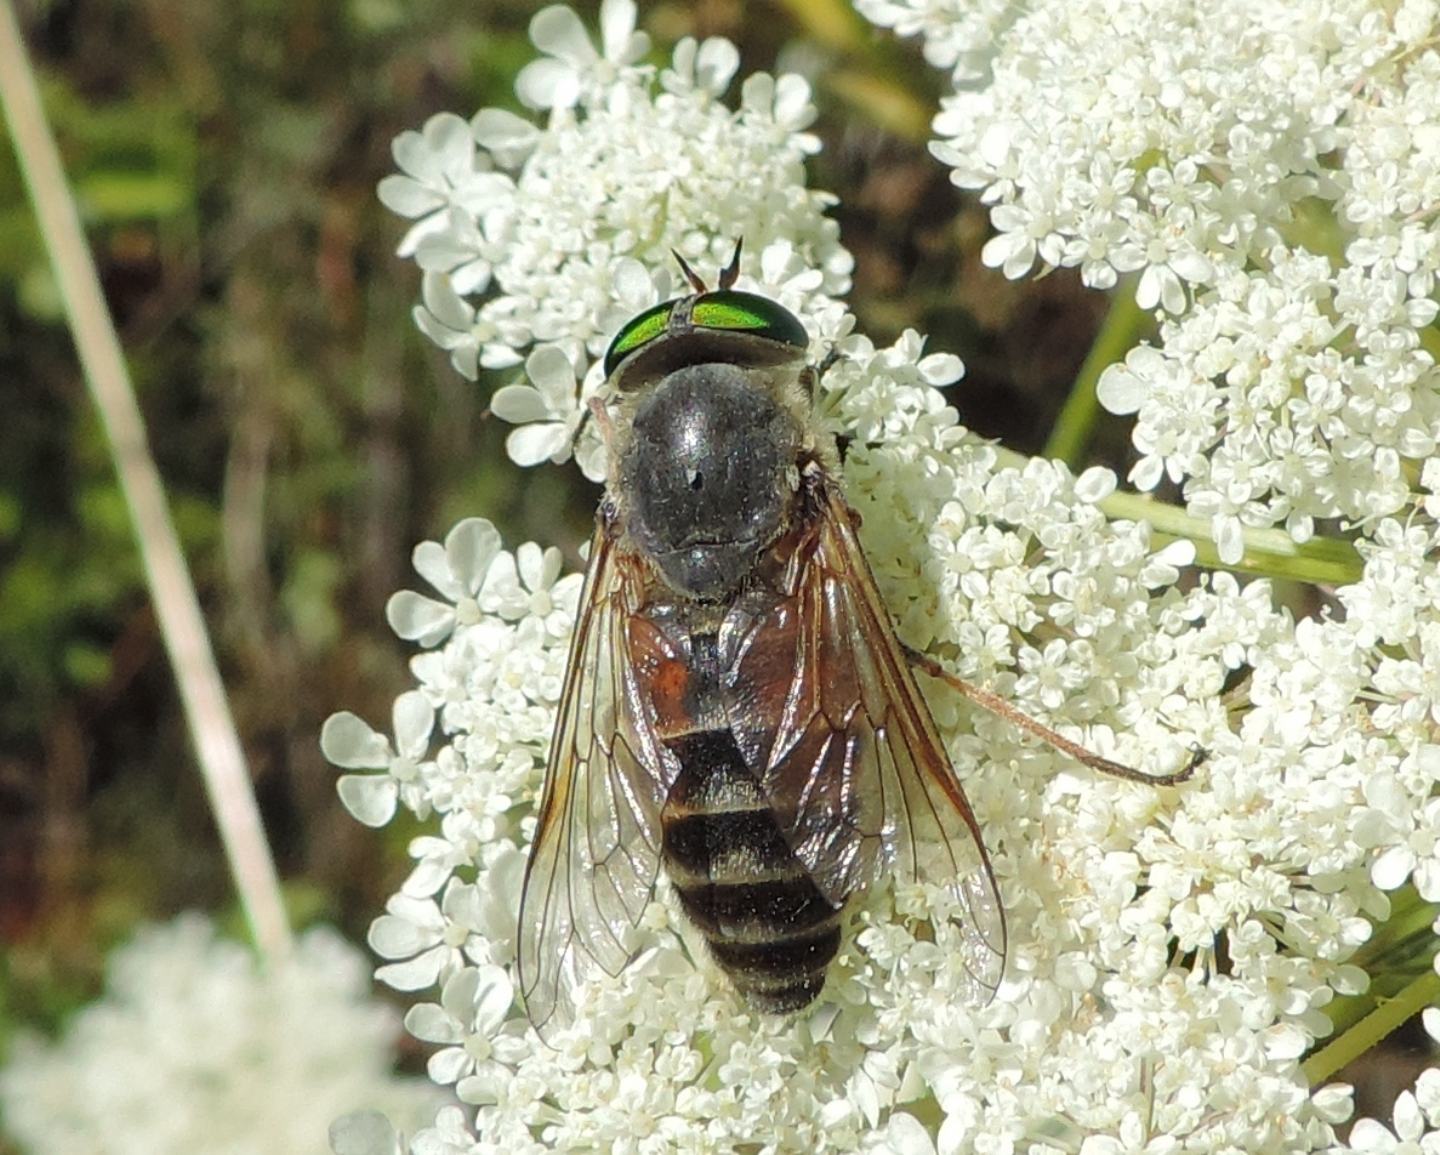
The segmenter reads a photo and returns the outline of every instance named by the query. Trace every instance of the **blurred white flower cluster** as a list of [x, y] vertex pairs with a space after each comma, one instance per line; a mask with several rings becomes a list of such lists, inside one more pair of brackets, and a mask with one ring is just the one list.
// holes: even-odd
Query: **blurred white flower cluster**
[[[829, 199], [803, 187], [809, 105], [796, 80], [750, 77], [736, 113], [719, 102], [736, 57], [725, 42], [683, 43], [658, 76], [641, 63], [632, 5], [606, 0], [598, 52], [566, 9], [545, 9], [531, 27], [545, 58], [520, 75], [520, 95], [550, 113], [544, 129], [492, 113], [439, 121], [398, 148], [412, 184], [387, 186], [418, 224], [406, 247], [431, 268], [421, 325], [433, 334], [442, 296], [463, 365], [529, 356], [530, 393], [506, 403], [527, 422], [512, 455], [565, 457], [605, 339], [623, 318], [668, 292], [667, 247], [714, 267], [742, 230], [751, 249], [741, 281], [780, 298], [844, 358], [825, 376], [821, 421], [852, 438], [843, 473], [870, 560], [903, 638], [1100, 751], [1157, 773], [1173, 769], [1195, 743], [1211, 753], [1194, 782], [1166, 791], [1097, 777], [934, 685], [926, 688], [994, 861], [1011, 929], [1007, 980], [990, 1006], [968, 1007], [943, 895], [924, 887], [880, 889], [855, 903], [847, 937], [816, 1007], [789, 1020], [751, 1013], [680, 932], [664, 883], [641, 923], [638, 961], [582, 993], [583, 1017], [549, 1049], [527, 1025], [513, 973], [519, 893], [580, 584], [537, 544], [507, 553], [490, 523], [473, 518], [415, 552], [416, 569], [438, 596], [397, 593], [387, 614], [397, 633], [422, 647], [388, 737], [350, 713], [332, 717], [321, 740], [356, 818], [379, 826], [402, 804], [434, 825], [411, 849], [416, 868], [370, 933], [386, 982], [425, 995], [406, 1025], [435, 1047], [429, 1073], [462, 1101], [411, 1140], [372, 1116], [339, 1125], [334, 1148], [346, 1155], [515, 1155], [548, 1149], [641, 1152], [1294, 1152], [1330, 1150], [1351, 1108], [1348, 1087], [1310, 1088], [1300, 1058], [1331, 1029], [1325, 1008], [1366, 988], [1370, 925], [1398, 902], [1440, 902], [1440, 526], [1440, 496], [1371, 523], [1361, 577], [1337, 593], [1346, 613], [1298, 622], [1273, 604], [1269, 585], [1215, 573], [1178, 588], [1190, 543], [1153, 550], [1147, 525], [1108, 521], [1098, 507], [1116, 487], [1109, 471], [1011, 460], [964, 430], [938, 391], [961, 367], [911, 333], [882, 350], [857, 333], [840, 302], [850, 261], [819, 212]], [[1056, 76], [1056, 92], [1021, 111], [988, 113], [1003, 139], [1055, 122], [1075, 101], [1058, 63], [1006, 61], [1030, 43], [1037, 54], [1124, 16], [1129, 6], [968, 4], [862, 4], [875, 19], [928, 34], [932, 61], [983, 75]], [[1216, 140], [1256, 163], [1272, 149], [1272, 197], [1284, 199], [1304, 148], [1256, 142], [1282, 113], [1318, 118], [1332, 77], [1314, 78], [1309, 104], [1269, 108], [1256, 91], [1289, 75], [1281, 61], [1261, 67], [1232, 22], [1228, 81], [1171, 61], [1179, 92], [1151, 92], [1150, 118], [1107, 113], [1118, 141], [1165, 117], [1172, 102], [1252, 101]], [[1206, 259], [1222, 278], [1209, 241], [1187, 247], [1153, 199], [1144, 201], [1159, 242], [1132, 265], [1124, 220], [1093, 269], [1159, 266], [1147, 290], [1162, 300]], [[1166, 4], [1151, 3], [1144, 50], [1105, 53], [1118, 92], [1148, 88], [1149, 53], [1186, 51]], [[1281, 230], [1256, 185], [1223, 198], [1238, 222], [1226, 243], [1256, 260], [1263, 232]], [[1427, 1075], [1395, 1112], [1399, 1141], [1436, 1144], [1440, 1087]], [[1052, 179], [1065, 182], [1082, 139], [1044, 139]], [[1031, 157], [984, 146], [1016, 171], [996, 197], [1020, 200]], [[1265, 43], [1306, 40], [1261, 4]], [[1241, 440], [1266, 418], [1253, 402], [1225, 418]], [[1362, 1120], [1355, 1149], [1388, 1150], [1382, 1125]], [[1314, 52], [1365, 38], [1363, 22]], [[1096, 54], [1087, 94], [1107, 91]], [[1116, 204], [1099, 188], [1091, 214]]]
[[391, 1072], [399, 1026], [392, 1011], [372, 999], [365, 958], [331, 930], [315, 929], [301, 937], [291, 958], [264, 972], [250, 949], [218, 937], [208, 919], [192, 914], [143, 931], [109, 958], [106, 995], [77, 1014], [56, 1044], [28, 1036], [16, 1039], [0, 1076], [0, 1109], [6, 1129], [29, 1155], [195, 1155], [204, 1151], [236, 1155], [302, 1155], [325, 1152], [327, 1130], [334, 1115], [363, 1107], [382, 1108], [417, 1121], [434, 1110], [441, 1097], [421, 1080], [396, 1078]]
[[863, 14], [904, 34], [923, 33], [930, 61], [953, 72], [956, 88], [936, 120], [935, 154], [952, 168], [955, 184], [979, 191], [997, 231], [982, 257], [1013, 279], [1040, 267], [1078, 267], [1085, 284], [1108, 290], [1123, 273], [1138, 273], [1137, 304], [1162, 311], [1159, 334], [1102, 377], [1099, 397], [1111, 412], [1136, 415], [1134, 485], [1149, 491], [1165, 479], [1182, 484], [1190, 512], [1208, 519], [1223, 560], [1240, 561], [1242, 528], [1281, 524], [1301, 543], [1325, 520], [1365, 525], [1403, 512], [1440, 432], [1436, 275], [1440, 267], [1440, 61], [1435, 0], [1221, 0], [1199, 5], [1186, 0], [1037, 0], [1028, 4], [857, 0]]

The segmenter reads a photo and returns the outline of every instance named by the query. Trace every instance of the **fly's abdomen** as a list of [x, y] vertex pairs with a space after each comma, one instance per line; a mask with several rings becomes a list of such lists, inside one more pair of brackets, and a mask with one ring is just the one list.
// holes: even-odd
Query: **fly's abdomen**
[[826, 900], [789, 848], [774, 816], [728, 730], [712, 730], [673, 739], [670, 744], [682, 768], [661, 816], [663, 863], [685, 912], [707, 940], [713, 956], [743, 996], [757, 1009], [784, 1014], [803, 1008], [817, 996], [840, 941], [839, 910]]

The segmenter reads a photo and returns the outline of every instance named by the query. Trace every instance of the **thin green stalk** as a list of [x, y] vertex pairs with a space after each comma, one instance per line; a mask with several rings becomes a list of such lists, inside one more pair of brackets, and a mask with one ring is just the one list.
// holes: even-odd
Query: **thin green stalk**
[[915, 142], [923, 142], [928, 138], [933, 112], [927, 105], [905, 89], [888, 78], [857, 68], [836, 68], [824, 74], [828, 91], [850, 107], [863, 110], [868, 119], [894, 135]]
[[44, 111], [10, 0], [0, 0], [0, 101], [64, 303], [84, 375], [107, 435], [161, 630], [211, 804], [255, 942], [266, 955], [282, 954], [289, 947], [290, 934], [273, 862], [260, 819], [244, 757], [196, 595], [174, 527], [117, 336]]
[[1197, 565], [1317, 584], [1342, 585], [1358, 581], [1363, 574], [1363, 562], [1352, 544], [1338, 539], [1316, 537], [1304, 543], [1297, 543], [1281, 529], [1247, 529], [1243, 531], [1244, 550], [1238, 563], [1223, 563], [1210, 537], [1209, 522], [1194, 517], [1181, 508], [1138, 494], [1118, 491], [1098, 504], [1110, 518], [1148, 521], [1155, 532], [1157, 546], [1169, 540], [1185, 539], [1195, 543]]
[[1382, 985], [1392, 990], [1407, 979], [1415, 977], [1431, 966], [1435, 953], [1436, 941], [1428, 937], [1407, 944], [1410, 956], [1408, 961], [1377, 967], [1369, 989], [1361, 994], [1337, 996], [1323, 1009], [1332, 1026], [1332, 1033], [1341, 1035], [1394, 996], [1380, 989]]
[[1348, 961], [1377, 978], [1364, 993], [1338, 996], [1325, 1007], [1325, 1014], [1330, 1020], [1336, 1033], [1343, 1033], [1370, 1013], [1388, 997], [1382, 987], [1389, 986], [1430, 966], [1437, 944], [1432, 928], [1437, 912], [1436, 905], [1422, 900], [1412, 885], [1408, 884], [1392, 896], [1391, 916], [1375, 927], [1371, 937]]
[[1042, 453], [1045, 457], [1058, 458], [1078, 470], [1100, 409], [1097, 391], [1100, 376], [1107, 367], [1121, 361], [1149, 326], [1149, 315], [1136, 304], [1134, 293], [1123, 288], [1112, 296], [1109, 310], [1079, 371]]
[[862, 52], [873, 40], [871, 29], [846, 0], [779, 0], [780, 5], [804, 32], [806, 36], [834, 52], [853, 54]]
[[[1196, 548], [1196, 563], [1204, 567], [1317, 584], [1340, 585], [1357, 582], [1363, 574], [1363, 562], [1353, 545], [1343, 540], [1318, 537], [1299, 545], [1284, 531], [1272, 529], [1248, 529], [1243, 531], [1244, 551], [1240, 560], [1233, 564], [1222, 562], [1212, 541], [1208, 521], [1193, 516], [1184, 509], [1140, 494], [1118, 491], [1098, 503], [1100, 509], [1111, 519], [1149, 522], [1154, 532], [1153, 543], [1158, 547], [1175, 540], [1189, 540]], [[1019, 453], [996, 445], [997, 460], [1004, 466], [1023, 469], [1030, 459]]]
[[1415, 1015], [1440, 1001], [1440, 974], [1432, 969], [1405, 987], [1393, 998], [1384, 1002], [1352, 1027], [1304, 1062], [1301, 1069], [1312, 1088], [1323, 1084], [1354, 1060], [1369, 1051]]
[[1368, 971], [1372, 970], [1375, 962], [1397, 945], [1429, 930], [1437, 916], [1437, 905], [1422, 900], [1412, 885], [1408, 884], [1392, 897], [1390, 917], [1375, 927], [1370, 939], [1358, 949], [1350, 961]]

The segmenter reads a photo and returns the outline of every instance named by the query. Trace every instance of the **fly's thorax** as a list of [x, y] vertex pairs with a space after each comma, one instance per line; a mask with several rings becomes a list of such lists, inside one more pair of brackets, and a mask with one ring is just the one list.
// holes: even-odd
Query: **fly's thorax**
[[618, 444], [614, 494], [629, 540], [655, 564], [670, 587], [690, 598], [716, 601], [734, 594], [752, 572], [765, 550], [787, 526], [798, 488], [797, 462], [808, 438], [787, 381], [778, 381], [775, 370], [708, 361], [672, 371], [629, 401]]

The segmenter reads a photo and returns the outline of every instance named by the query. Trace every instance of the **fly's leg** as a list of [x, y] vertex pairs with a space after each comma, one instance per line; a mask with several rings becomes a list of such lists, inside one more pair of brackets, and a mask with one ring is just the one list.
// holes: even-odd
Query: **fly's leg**
[[590, 417], [595, 423], [605, 449], [607, 461], [614, 461], [613, 451], [615, 431], [613, 421], [607, 408], [599, 396], [591, 396], [588, 401], [587, 406]]
[[970, 701], [1003, 718], [1095, 771], [1126, 780], [1156, 786], [1172, 786], [1188, 781], [1208, 755], [1201, 748], [1193, 748], [1189, 761], [1179, 770], [1169, 774], [1150, 774], [1102, 757], [1074, 742], [1021, 711], [1003, 698], [962, 679], [947, 670], [932, 658], [901, 642], [901, 647], [911, 664], [948, 685]]
[[845, 356], [832, 344], [818, 363], [807, 365], [800, 371], [800, 384], [812, 400], [816, 397], [819, 384], [825, 373]]

